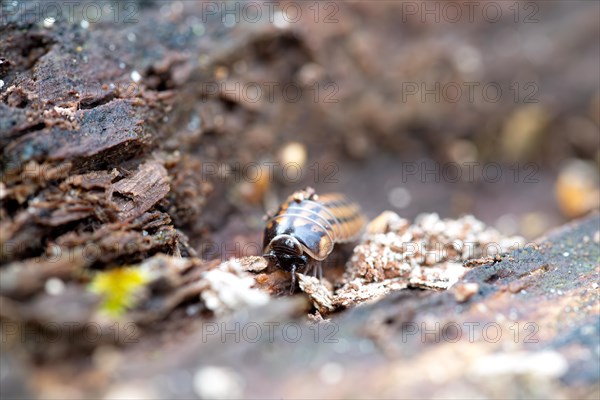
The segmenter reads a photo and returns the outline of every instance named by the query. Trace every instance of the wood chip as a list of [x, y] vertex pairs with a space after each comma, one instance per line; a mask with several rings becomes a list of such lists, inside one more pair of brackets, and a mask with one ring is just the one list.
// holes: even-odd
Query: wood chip
[[120, 194], [124, 196], [115, 196], [113, 193], [113, 200], [117, 205], [119, 209], [119, 219], [124, 220], [138, 217], [148, 210], [168, 193], [170, 188], [167, 178], [167, 172], [163, 165], [155, 161], [150, 161], [141, 165], [135, 174], [114, 184], [112, 188], [114, 193]]

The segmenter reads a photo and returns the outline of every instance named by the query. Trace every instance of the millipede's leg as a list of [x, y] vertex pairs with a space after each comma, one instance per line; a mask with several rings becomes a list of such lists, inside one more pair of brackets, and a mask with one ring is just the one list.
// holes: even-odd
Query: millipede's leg
[[291, 271], [291, 280], [290, 295], [294, 293], [295, 288], [296, 284], [296, 275], [295, 277], [296, 269], [296, 265], [293, 265]]
[[322, 281], [323, 277], [323, 273], [322, 262], [318, 262], [316, 268], [318, 268], [318, 272], [319, 280]]

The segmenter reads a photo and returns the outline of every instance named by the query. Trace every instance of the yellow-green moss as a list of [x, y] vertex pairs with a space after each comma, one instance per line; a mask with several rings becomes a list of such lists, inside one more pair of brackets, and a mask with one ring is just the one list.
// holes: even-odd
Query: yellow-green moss
[[136, 294], [148, 281], [147, 274], [138, 268], [128, 267], [123, 267], [101, 272], [96, 274], [89, 287], [90, 290], [103, 296], [104, 300], [100, 310], [110, 315], [115, 316], [122, 315], [126, 310], [135, 306]]

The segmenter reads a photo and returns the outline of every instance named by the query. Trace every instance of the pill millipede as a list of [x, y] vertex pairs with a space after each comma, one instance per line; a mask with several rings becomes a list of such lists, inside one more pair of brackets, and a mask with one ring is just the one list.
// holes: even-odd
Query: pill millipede
[[287, 198], [272, 217], [268, 218], [264, 233], [263, 248], [264, 257], [275, 266], [291, 273], [292, 281], [291, 291], [295, 290], [295, 272], [311, 273], [322, 278], [322, 263], [332, 252], [336, 244], [346, 243], [355, 241], [361, 233], [366, 223], [366, 219], [357, 203], [340, 193], [331, 193], [319, 195], [310, 187], [294, 193]]

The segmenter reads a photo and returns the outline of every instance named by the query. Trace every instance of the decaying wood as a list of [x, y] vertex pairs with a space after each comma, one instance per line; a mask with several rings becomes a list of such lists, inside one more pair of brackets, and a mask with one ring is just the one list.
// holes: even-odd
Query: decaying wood
[[[536, 246], [529, 246], [513, 252], [500, 262], [470, 269], [457, 285], [447, 291], [401, 290], [374, 303], [361, 305], [323, 320], [317, 316], [317, 327], [306, 327], [296, 343], [279, 330], [287, 324], [305, 324], [297, 319], [281, 319], [280, 309], [286, 301], [272, 301], [266, 306], [244, 314], [217, 321], [218, 332], [202, 336], [202, 324], [180, 345], [185, 349], [168, 368], [159, 368], [156, 375], [177, 369], [197, 372], [208, 366], [217, 366], [231, 371], [246, 382], [245, 391], [248, 397], [291, 396], [314, 397], [326, 395], [332, 397], [371, 397], [371, 393], [402, 393], [409, 397], [431, 397], [442, 392], [463, 398], [468, 393], [480, 397], [492, 397], [496, 395], [536, 395], [542, 397], [593, 397], [597, 390], [598, 359], [585, 356], [595, 351], [598, 325], [597, 282], [600, 247], [592, 239], [600, 227], [600, 217], [596, 215], [554, 231]], [[238, 343], [233, 335], [222, 336], [223, 330], [250, 323], [261, 325], [279, 321], [271, 342], [266, 334], [257, 342], [241, 339]], [[320, 382], [319, 385], [298, 385], [285, 379], [273, 381], [267, 386], [257, 377], [272, 374], [279, 370], [282, 376], [297, 376], [300, 381]], [[327, 361], [317, 364], [317, 372], [303, 367], [305, 358]], [[158, 382], [151, 389], [159, 396], [170, 392]], [[303, 358], [283, 357], [287, 351], [302, 351]], [[338, 385], [328, 385], [327, 373], [336, 374]], [[332, 362], [336, 364], [331, 372], [326, 365]], [[129, 364], [127, 371], [139, 371]], [[132, 372], [130, 378], [140, 376]], [[201, 361], [196, 354], [203, 354]]]
[[[167, 171], [159, 162], [148, 162], [141, 165], [134, 175], [128, 178], [122, 180], [113, 185], [111, 189], [119, 210], [119, 219], [124, 220], [139, 217], [153, 206], [169, 192], [169, 184], [167, 181]], [[117, 193], [124, 197], [115, 197]]]

